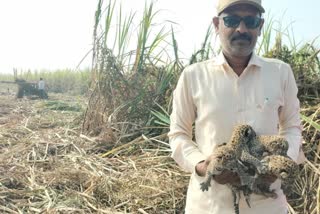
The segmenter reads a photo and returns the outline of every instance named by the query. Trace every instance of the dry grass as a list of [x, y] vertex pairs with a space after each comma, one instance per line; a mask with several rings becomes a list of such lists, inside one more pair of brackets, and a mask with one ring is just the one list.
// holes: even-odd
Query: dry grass
[[[0, 211], [4, 213], [114, 213], [118, 212], [125, 213], [176, 213], [182, 210], [188, 175], [181, 172], [173, 161], [169, 158], [167, 153], [161, 152], [156, 146], [152, 145], [152, 141], [141, 137], [135, 140], [128, 146], [116, 149], [106, 157], [101, 157], [111, 146], [100, 138], [90, 138], [80, 134], [80, 117], [83, 112], [57, 111], [48, 108], [45, 101], [23, 99], [18, 101], [8, 97], [1, 97], [1, 119], [0, 144]], [[72, 102], [72, 100], [64, 100], [65, 103]]]
[[[168, 34], [163, 28], [154, 34], [155, 38], [146, 38], [151, 31], [153, 12], [153, 5], [146, 6], [139, 26], [132, 26], [132, 13], [116, 26], [120, 39], [110, 42], [118, 44], [116, 50], [109, 49], [108, 33], [112, 26], [113, 6], [110, 1], [106, 8], [102, 6], [103, 1], [99, 0], [96, 16], [94, 39], [91, 84], [92, 93], [86, 113], [78, 107], [86, 103], [82, 99], [76, 100], [72, 97], [60, 97], [52, 102], [33, 100], [14, 100], [6, 90], [0, 93], [0, 213], [158, 213], [181, 213], [183, 209], [189, 175], [182, 172], [169, 156], [169, 150], [164, 140], [168, 121], [166, 111], [170, 112], [172, 90], [183, 67], [179, 60], [177, 44], [172, 33], [173, 50], [175, 59], [166, 63], [166, 67], [157, 66], [157, 62], [162, 62], [160, 56], [167, 47], [159, 45]], [[301, 111], [312, 121], [305, 121], [303, 134], [306, 141], [304, 148], [309, 161], [301, 168], [300, 175], [296, 180], [293, 194], [289, 196], [290, 213], [313, 214], [320, 214], [319, 155], [320, 151], [319, 128], [315, 127], [320, 121], [320, 107], [317, 103]], [[319, 69], [319, 62], [309, 63], [315, 58], [314, 52], [320, 53], [308, 46], [296, 52], [289, 51], [279, 45], [280, 49], [274, 49], [269, 54], [292, 64], [297, 78], [301, 96], [308, 100], [319, 98]], [[132, 35], [127, 33], [130, 28], [138, 29], [138, 42], [136, 50], [131, 51], [127, 50], [127, 43]], [[205, 44], [201, 51], [196, 53], [192, 58], [196, 61], [199, 52], [201, 61], [210, 56], [203, 51], [207, 50]], [[155, 119], [161, 119], [163, 128], [156, 127]], [[154, 138], [150, 139], [141, 134], [151, 133]], [[156, 118], [150, 110], [163, 114]], [[155, 52], [156, 47], [161, 49], [160, 53]], [[81, 126], [87, 135], [81, 134]], [[50, 95], [50, 99], [58, 98]], [[307, 66], [303, 66], [306, 59]]]
[[[162, 144], [164, 135], [149, 139], [144, 136], [139, 137], [126, 144], [116, 140], [118, 136], [102, 135], [95, 137], [89, 137], [79, 133], [83, 116], [83, 111], [69, 111], [74, 108], [69, 108], [54, 110], [51, 104], [57, 102], [73, 105], [75, 101], [73, 97], [65, 97], [61, 100], [44, 101], [23, 99], [17, 100], [8, 96], [1, 96], [0, 109], [0, 213], [165, 213], [181, 213], [184, 206], [186, 191], [189, 175], [182, 172], [169, 156], [168, 151], [163, 150]], [[309, 161], [301, 168], [300, 175], [295, 182], [294, 193], [289, 198], [291, 213], [305, 214], [310, 213], [319, 214], [319, 197], [320, 193], [319, 174], [319, 156], [317, 150], [319, 146], [319, 132], [309, 123], [304, 122], [304, 135], [306, 140], [305, 149]], [[316, 122], [320, 118], [319, 107], [303, 108], [302, 113], [312, 117]]]
[[320, 150], [320, 130], [318, 126], [320, 119], [320, 105], [318, 104], [308, 107], [302, 108], [301, 113], [308, 117], [307, 122], [304, 118], [303, 127], [303, 134], [305, 142], [303, 146], [307, 159], [306, 163], [301, 167], [300, 174], [296, 179], [293, 191], [294, 191], [294, 194], [290, 195], [288, 200], [291, 206], [295, 211], [290, 213], [305, 214], [320, 214], [320, 169], [319, 171], [320, 164], [320, 158], [319, 154]]

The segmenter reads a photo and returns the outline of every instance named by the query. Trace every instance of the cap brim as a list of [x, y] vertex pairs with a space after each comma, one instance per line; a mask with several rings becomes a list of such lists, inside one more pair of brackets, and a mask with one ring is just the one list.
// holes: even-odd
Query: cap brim
[[222, 13], [224, 10], [232, 6], [239, 4], [248, 4], [253, 6], [258, 9], [261, 13], [264, 13], [265, 11], [263, 7], [261, 5], [254, 2], [252, 2], [245, 0], [247, 1], [238, 1], [225, 6], [226, 7], [220, 8], [220, 11], [219, 9], [218, 14]]

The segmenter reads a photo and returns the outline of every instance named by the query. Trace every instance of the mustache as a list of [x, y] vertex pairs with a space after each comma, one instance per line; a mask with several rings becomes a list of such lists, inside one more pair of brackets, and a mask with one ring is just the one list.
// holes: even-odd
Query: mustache
[[238, 40], [244, 40], [251, 41], [252, 37], [248, 34], [247, 33], [243, 33], [241, 34], [239, 33], [237, 34], [233, 36], [232, 36], [231, 40], [233, 41]]

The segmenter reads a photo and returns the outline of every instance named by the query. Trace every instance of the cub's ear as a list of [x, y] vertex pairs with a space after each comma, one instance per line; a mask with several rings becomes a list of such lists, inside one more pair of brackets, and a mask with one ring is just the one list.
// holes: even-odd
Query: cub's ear
[[246, 132], [245, 136], [248, 137], [255, 138], [257, 136], [256, 133], [252, 127], [248, 125], [246, 128], [245, 132]]
[[281, 178], [284, 179], [288, 178], [289, 177], [288, 172], [284, 171], [283, 170], [280, 174]]
[[244, 135], [245, 133], [245, 137], [247, 137], [251, 136], [252, 132], [252, 130], [250, 129], [246, 129]]

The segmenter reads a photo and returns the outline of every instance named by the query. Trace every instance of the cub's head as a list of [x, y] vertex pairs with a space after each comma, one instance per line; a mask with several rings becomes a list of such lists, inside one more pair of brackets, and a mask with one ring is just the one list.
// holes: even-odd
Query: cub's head
[[231, 148], [227, 146], [220, 146], [214, 151], [213, 160], [215, 161], [216, 165], [223, 167], [224, 169], [228, 169], [232, 170], [235, 167], [236, 163], [237, 160], [236, 155], [232, 148]]
[[242, 143], [246, 143], [253, 139], [255, 136], [256, 138], [256, 134], [252, 127], [250, 125], [246, 125], [247, 124], [243, 125], [238, 125], [234, 128], [233, 133], [233, 137], [232, 135], [233, 140], [237, 140], [237, 141]]

